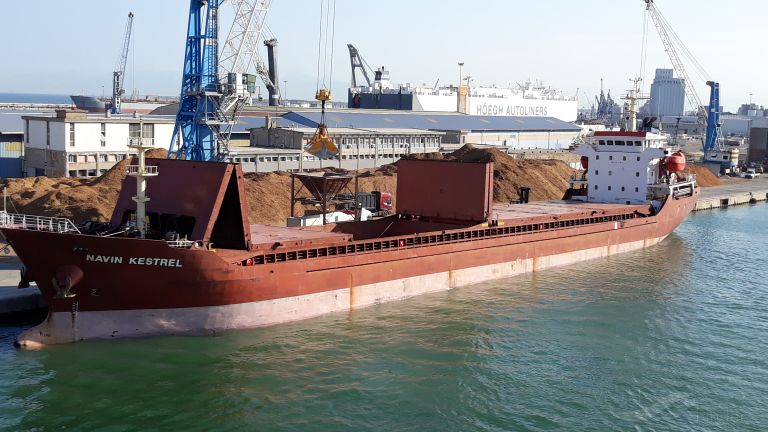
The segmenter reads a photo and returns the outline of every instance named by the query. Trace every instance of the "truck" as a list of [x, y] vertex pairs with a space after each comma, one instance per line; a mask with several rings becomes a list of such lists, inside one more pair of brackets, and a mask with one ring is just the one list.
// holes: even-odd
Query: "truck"
[[743, 177], [746, 179], [754, 179], [756, 178], [761, 174], [757, 172], [756, 168], [749, 168], [743, 173]]
[[[361, 208], [370, 211], [374, 217], [381, 217], [389, 215], [393, 211], [392, 198], [392, 194], [388, 192], [376, 191], [371, 192], [357, 192], [357, 202]], [[337, 198], [352, 200], [352, 194], [339, 194]], [[346, 208], [348, 206], [340, 206], [338, 210], [355, 210], [352, 207]]]

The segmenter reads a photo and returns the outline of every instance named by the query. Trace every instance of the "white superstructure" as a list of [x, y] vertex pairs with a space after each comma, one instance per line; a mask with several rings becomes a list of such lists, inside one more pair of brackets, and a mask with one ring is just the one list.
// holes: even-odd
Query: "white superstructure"
[[[554, 117], [564, 121], [571, 122], [576, 120], [577, 116], [578, 103], [575, 97], [567, 96], [556, 90], [541, 85], [528, 82], [524, 85], [520, 85], [516, 88], [486, 87], [467, 87], [465, 114], [474, 115]], [[421, 88], [413, 88], [414, 99], [413, 106], [413, 111], [456, 111], [458, 95], [456, 87], [442, 87], [437, 89]]]
[[695, 176], [688, 174], [686, 180], [680, 181], [678, 168], [672, 168], [673, 163], [684, 165], [684, 156], [680, 153], [675, 153], [677, 148], [668, 146], [665, 136], [647, 132], [601, 131], [588, 138], [586, 143], [576, 147], [575, 153], [581, 155], [584, 171], [571, 179], [571, 185], [580, 187], [581, 194], [571, 198], [589, 202], [630, 204], [649, 203], [649, 198], [676, 194], [678, 190], [695, 187]]
[[446, 86], [436, 87], [418, 86], [408, 83], [398, 86], [391, 83], [388, 70], [381, 68], [376, 70], [375, 79], [371, 86], [361, 86], [350, 89], [349, 107], [360, 108], [395, 109], [435, 112], [460, 112], [472, 115], [495, 116], [519, 116], [552, 117], [569, 122], [576, 121], [578, 113], [578, 103], [575, 97], [565, 95], [560, 91], [544, 86], [541, 82], [535, 83], [529, 81], [524, 84], [519, 84], [514, 88], [474, 86]]

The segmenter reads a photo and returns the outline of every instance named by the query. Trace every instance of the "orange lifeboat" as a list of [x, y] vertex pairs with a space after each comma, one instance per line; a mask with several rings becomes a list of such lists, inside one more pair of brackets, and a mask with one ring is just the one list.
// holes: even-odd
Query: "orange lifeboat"
[[664, 164], [668, 172], [678, 173], [683, 171], [686, 167], [686, 160], [685, 155], [680, 151], [678, 151], [665, 158]]
[[586, 156], [581, 156], [580, 161], [581, 165], [584, 170], [588, 170], [589, 160], [590, 159]]

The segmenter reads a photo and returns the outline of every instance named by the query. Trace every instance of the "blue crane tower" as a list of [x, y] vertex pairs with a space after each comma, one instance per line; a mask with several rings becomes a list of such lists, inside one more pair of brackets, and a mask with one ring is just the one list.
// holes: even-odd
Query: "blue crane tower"
[[131, 11], [128, 15], [128, 19], [123, 39], [123, 45], [118, 60], [116, 69], [113, 73], [113, 83], [111, 103], [109, 109], [111, 114], [121, 114], [121, 98], [125, 91], [123, 86], [132, 31], [132, 26], [134, 15]]
[[708, 110], [708, 114], [705, 141], [703, 150], [706, 153], [719, 148], [718, 142], [722, 142], [722, 135], [720, 119], [720, 92], [719, 83], [708, 80], [706, 84], [710, 87], [710, 100]]
[[224, 159], [228, 153], [227, 144], [233, 121], [226, 113], [227, 109], [233, 107], [232, 100], [237, 99], [231, 86], [220, 84], [218, 77], [219, 60], [218, 55], [219, 7], [224, 0], [190, 0], [187, 38], [179, 107], [168, 157], [183, 158], [188, 160], [211, 161]]

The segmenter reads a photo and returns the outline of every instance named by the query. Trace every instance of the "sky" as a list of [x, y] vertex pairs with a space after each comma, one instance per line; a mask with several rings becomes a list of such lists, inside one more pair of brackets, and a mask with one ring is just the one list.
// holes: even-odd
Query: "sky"
[[[331, 86], [335, 99], [345, 101], [351, 71], [346, 44], [353, 43], [372, 68], [386, 66], [394, 83], [456, 84], [459, 74], [458, 62], [464, 62], [462, 73], [473, 77], [473, 84], [505, 86], [535, 79], [571, 95], [577, 95], [581, 106], [589, 106], [600, 91], [600, 79], [616, 98], [630, 88], [630, 78], [645, 75], [644, 87], [647, 92], [656, 67], [672, 68], [653, 25], [649, 23], [646, 70], [640, 71], [645, 7], [642, 0], [474, 0], [395, 0], [385, 1], [337, 0]], [[189, 2], [185, 0], [41, 0], [7, 2], [0, 34], [2, 59], [0, 70], [0, 93], [109, 94], [112, 73], [117, 62], [128, 12], [135, 13], [133, 37], [125, 84], [128, 94], [134, 89], [140, 94], [177, 95], [180, 86]], [[711, 78], [721, 83], [721, 102], [726, 110], [735, 111], [740, 104], [750, 102], [768, 105], [768, 80], [764, 79], [768, 58], [764, 54], [764, 17], [768, 16], [768, 2], [749, 0], [656, 0], [656, 5]], [[279, 42], [278, 53], [281, 85], [289, 99], [312, 99], [316, 90], [317, 74], [320, 0], [273, 0], [266, 24]], [[708, 103], [708, 88], [688, 64], [689, 73], [704, 104]], [[231, 5], [223, 5], [222, 39], [231, 24]]]

